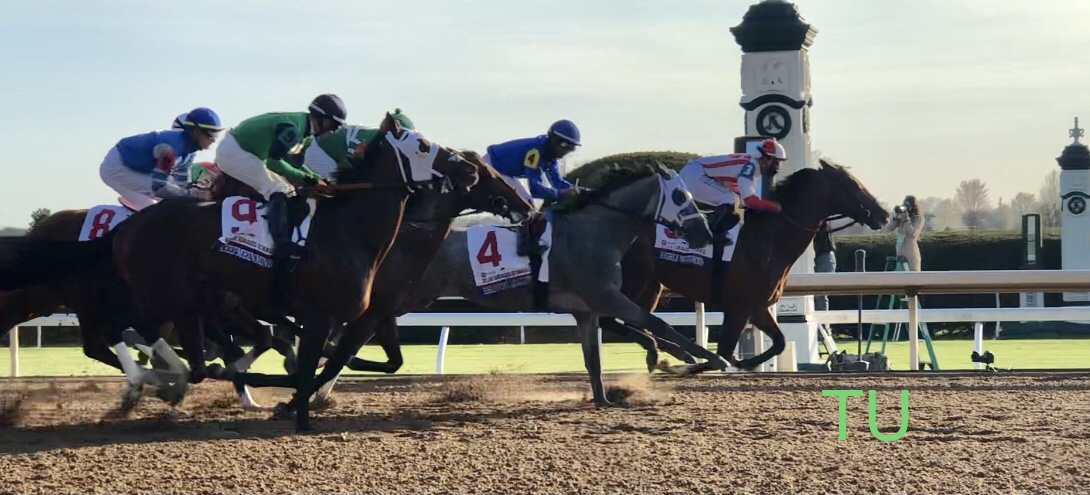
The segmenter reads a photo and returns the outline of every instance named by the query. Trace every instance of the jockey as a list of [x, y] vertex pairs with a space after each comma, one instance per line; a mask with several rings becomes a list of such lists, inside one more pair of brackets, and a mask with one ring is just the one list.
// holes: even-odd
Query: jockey
[[[759, 143], [757, 156], [745, 153], [718, 155], [692, 159], [682, 168], [679, 174], [696, 201], [715, 207], [714, 217], [727, 214], [722, 230], [724, 234], [734, 227], [740, 219], [735, 205], [737, 196], [740, 196], [745, 207], [749, 209], [779, 213], [782, 209], [778, 202], [762, 199], [756, 194], [756, 185], [763, 175], [777, 172], [781, 163], [787, 160], [785, 148], [772, 137]], [[725, 234], [727, 246], [733, 241]]]
[[[577, 192], [572, 184], [562, 177], [559, 172], [559, 160], [580, 146], [580, 132], [574, 123], [568, 120], [561, 120], [552, 124], [546, 134], [534, 137], [518, 139], [489, 146], [482, 160], [490, 165], [528, 202], [533, 203], [533, 198], [550, 200], [554, 202]], [[527, 177], [530, 187], [530, 194], [515, 178]], [[542, 181], [543, 174], [547, 177], [551, 187], [544, 185]]]
[[205, 191], [183, 188], [177, 184], [184, 182], [196, 151], [208, 149], [216, 140], [222, 128], [219, 116], [209, 108], [196, 108], [184, 116], [181, 130], [154, 131], [121, 139], [108, 153], [100, 166], [100, 176], [105, 184], [114, 190], [133, 207], [138, 210], [156, 204], [157, 198], [174, 197], [196, 197], [207, 199]]
[[[349, 156], [362, 154], [365, 146], [380, 130], [376, 127], [369, 127], [361, 125], [346, 125], [327, 135], [315, 138], [306, 147], [304, 158], [304, 162], [308, 168], [325, 179], [332, 181], [337, 170], [350, 167], [347, 160]], [[401, 126], [411, 130], [415, 128], [413, 123], [398, 107], [392, 115]]]
[[305, 167], [297, 168], [285, 161], [289, 154], [298, 153], [308, 137], [320, 137], [341, 127], [345, 122], [347, 111], [343, 101], [335, 94], [321, 94], [310, 103], [308, 112], [272, 112], [249, 118], [230, 129], [216, 150], [216, 166], [224, 173], [248, 185], [268, 201], [267, 219], [273, 242], [273, 277], [272, 304], [274, 312], [287, 304], [282, 298], [288, 275], [284, 261], [293, 251], [291, 227], [288, 220], [287, 196], [294, 193], [295, 186], [304, 185], [328, 187], [327, 181]]

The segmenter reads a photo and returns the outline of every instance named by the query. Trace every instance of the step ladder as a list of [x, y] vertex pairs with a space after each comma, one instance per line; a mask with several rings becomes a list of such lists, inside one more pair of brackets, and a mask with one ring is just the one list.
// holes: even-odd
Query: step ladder
[[[933, 347], [931, 336], [926, 323], [920, 321], [918, 330], [919, 334], [926, 345], [930, 362], [921, 361], [919, 369], [924, 369], [925, 364], [933, 371], [939, 371], [939, 365]], [[875, 309], [907, 309], [907, 298], [900, 295], [879, 295]], [[870, 348], [878, 327], [882, 327], [881, 354], [886, 355], [886, 345], [889, 338], [890, 323], [884, 324], [871, 324], [866, 347], [866, 352], [870, 353]], [[908, 271], [906, 258], [895, 256], [887, 256], [884, 271]], [[895, 329], [894, 340], [899, 340], [901, 331], [902, 323], [895, 323]], [[918, 304], [918, 309], [923, 309], [922, 304]]]
[[827, 324], [822, 323], [818, 325], [818, 334], [825, 350], [823, 353], [819, 348], [819, 357], [826, 356], [830, 356], [839, 352], [831, 332]]

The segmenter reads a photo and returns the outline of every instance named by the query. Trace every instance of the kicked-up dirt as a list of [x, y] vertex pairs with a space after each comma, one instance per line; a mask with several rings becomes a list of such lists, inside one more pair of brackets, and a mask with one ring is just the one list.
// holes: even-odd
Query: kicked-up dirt
[[[627, 406], [599, 410], [588, 403], [589, 386], [585, 376], [494, 375], [340, 381], [328, 407], [314, 414], [315, 433], [295, 434], [290, 421], [268, 419], [270, 414], [242, 412], [225, 383], [207, 382], [191, 387], [187, 400], [173, 410], [157, 399], [147, 396], [127, 419], [109, 415], [119, 402], [123, 383], [113, 380], [0, 381], [0, 493], [858, 493], [1090, 493], [1090, 375], [870, 376], [791, 376], [733, 373], [684, 378], [631, 375], [607, 377]], [[896, 437], [901, 412], [900, 389], [909, 390], [909, 428], [898, 441], [877, 440], [868, 425], [867, 390], [876, 389], [878, 434]], [[839, 441], [838, 398], [821, 394], [832, 389], [864, 390], [863, 396], [847, 399], [845, 439]], [[259, 390], [256, 398], [270, 405], [287, 397], [287, 390]]]

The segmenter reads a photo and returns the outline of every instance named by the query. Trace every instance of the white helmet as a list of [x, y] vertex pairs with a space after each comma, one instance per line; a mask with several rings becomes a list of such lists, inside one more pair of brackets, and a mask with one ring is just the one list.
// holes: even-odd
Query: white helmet
[[771, 156], [781, 161], [787, 160], [787, 156], [784, 147], [773, 138], [768, 138], [761, 142], [758, 148], [763, 156]]

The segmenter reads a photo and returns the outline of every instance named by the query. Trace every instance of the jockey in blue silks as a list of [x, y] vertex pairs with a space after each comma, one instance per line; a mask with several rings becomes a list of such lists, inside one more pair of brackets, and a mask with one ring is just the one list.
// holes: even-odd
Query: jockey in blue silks
[[210, 109], [202, 107], [187, 113], [180, 123], [182, 128], [151, 132], [123, 138], [109, 151], [100, 166], [100, 176], [104, 183], [119, 194], [128, 207], [139, 210], [155, 204], [159, 199], [174, 196], [184, 196], [208, 199], [209, 192], [186, 187], [185, 183], [195, 154], [199, 151], [208, 149], [217, 139], [223, 128], [219, 116]]
[[[486, 155], [482, 159], [493, 167], [523, 198], [532, 203], [534, 198], [555, 202], [577, 191], [572, 184], [562, 177], [559, 171], [559, 160], [580, 146], [580, 132], [574, 123], [569, 120], [561, 120], [552, 124], [546, 134], [534, 137], [518, 139], [488, 146]], [[530, 188], [529, 193], [516, 179], [527, 178]], [[548, 185], [543, 182], [543, 175], [548, 179]]]

